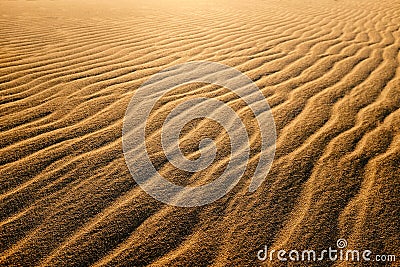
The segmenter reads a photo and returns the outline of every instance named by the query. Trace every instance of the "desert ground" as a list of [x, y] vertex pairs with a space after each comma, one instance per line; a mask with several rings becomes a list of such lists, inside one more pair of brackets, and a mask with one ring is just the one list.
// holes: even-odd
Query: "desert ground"
[[[0, 0], [0, 266], [399, 266], [400, 254], [400, 0], [256, 0], [242, 1], [180, 0], [150, 1]], [[218, 149], [215, 159], [209, 167], [197, 173], [183, 171], [168, 162], [160, 144], [162, 122], [174, 107], [187, 100], [199, 96], [218, 99], [235, 109], [248, 128], [250, 155], [245, 171], [238, 184], [227, 194], [213, 203], [195, 207], [178, 207], [162, 203], [145, 192], [133, 179], [125, 161], [122, 142], [124, 115], [131, 99], [140, 86], [156, 73], [168, 67], [192, 61], [218, 62], [239, 70], [256, 84], [271, 108], [276, 128], [276, 149], [273, 164], [263, 183], [255, 192], [249, 192], [248, 188], [260, 155], [260, 135], [240, 98], [228, 89], [220, 86], [200, 83], [187, 84], [173, 90], [158, 101], [146, 125], [146, 146], [151, 160], [160, 175], [174, 183], [189, 186], [206, 184], [218, 177], [226, 166], [230, 156], [229, 137], [222, 126], [207, 118], [195, 120], [182, 129], [180, 148], [188, 158], [197, 158], [199, 141], [206, 137], [214, 140]], [[339, 239], [347, 240], [347, 249], [370, 250], [375, 255], [397, 255], [397, 262], [354, 262], [335, 260], [297, 262], [259, 259], [256, 254], [266, 246], [271, 250], [322, 250], [336, 247]]]

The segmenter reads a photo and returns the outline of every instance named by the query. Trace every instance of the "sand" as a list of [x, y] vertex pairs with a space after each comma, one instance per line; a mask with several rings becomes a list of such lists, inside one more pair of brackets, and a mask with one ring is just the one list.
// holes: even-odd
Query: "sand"
[[[322, 250], [335, 246], [339, 238], [347, 239], [349, 249], [370, 250], [375, 254], [397, 254], [398, 260], [385, 266], [398, 266], [400, 241], [400, 1], [345, 0], [189, 1], [177, 0], [155, 1], [27, 1], [0, 1], [0, 266], [259, 266], [291, 266], [292, 263], [257, 260], [257, 252], [266, 245], [270, 249]], [[276, 126], [277, 136], [275, 159], [266, 179], [254, 193], [247, 192], [251, 176], [257, 163], [260, 144], [257, 129], [250, 128], [251, 159], [239, 184], [224, 197], [209, 205], [189, 208], [174, 207], [157, 201], [142, 190], [129, 173], [122, 149], [122, 128], [124, 115], [129, 102], [140, 85], [160, 70], [181, 63], [199, 60], [223, 63], [245, 73], [261, 90], [271, 107]], [[156, 170], [176, 184], [204, 184], [218, 177], [229, 158], [229, 142], [223, 129], [211, 121], [195, 122], [183, 130], [181, 147], [187, 155], [195, 157], [198, 141], [205, 136], [218, 140], [219, 152], [213, 165], [199, 173], [182, 172], [168, 162], [160, 147], [161, 121], [174, 106], [194, 96], [213, 97], [224, 101], [239, 112], [244, 107], [234, 94], [225, 88], [200, 84], [179, 87], [163, 99], [149, 121], [147, 129], [147, 146]], [[301, 262], [298, 266], [355, 266], [346, 261]], [[378, 266], [364, 261], [356, 266]]]

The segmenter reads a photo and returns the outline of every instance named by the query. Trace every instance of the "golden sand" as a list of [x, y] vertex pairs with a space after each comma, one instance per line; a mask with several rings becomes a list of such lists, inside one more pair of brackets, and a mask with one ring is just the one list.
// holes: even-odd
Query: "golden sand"
[[[400, 2], [385, 0], [311, 0], [191, 1], [177, 0], [155, 1], [27, 1], [0, 1], [0, 266], [256, 266], [263, 264], [278, 266], [278, 262], [259, 262], [257, 252], [266, 245], [272, 249], [324, 249], [335, 245], [338, 238], [345, 238], [352, 249], [367, 249], [380, 254], [399, 254], [400, 234]], [[152, 75], [169, 66], [199, 60], [218, 62], [238, 69], [254, 81], [267, 99], [275, 119], [277, 134], [276, 154], [272, 168], [262, 186], [254, 193], [248, 193], [248, 184], [258, 157], [255, 151], [241, 182], [223, 198], [204, 207], [182, 208], [165, 205], [146, 194], [133, 180], [125, 163], [121, 141], [123, 118], [128, 104], [136, 89]], [[205, 183], [217, 177], [229, 157], [224, 131], [211, 121], [189, 125], [184, 132], [182, 149], [194, 154], [202, 132], [220, 141], [216, 164], [198, 174], [180, 172], [166, 161], [159, 144], [161, 120], [173, 107], [191, 96], [217, 97], [239, 110], [242, 104], [227, 89], [195, 83], [178, 89], [165, 98], [151, 118], [148, 127], [148, 147], [155, 165], [160, 173], [177, 183]], [[322, 262], [306, 266], [350, 266], [350, 262]], [[256, 130], [249, 130], [252, 147], [256, 150], [259, 143]]]

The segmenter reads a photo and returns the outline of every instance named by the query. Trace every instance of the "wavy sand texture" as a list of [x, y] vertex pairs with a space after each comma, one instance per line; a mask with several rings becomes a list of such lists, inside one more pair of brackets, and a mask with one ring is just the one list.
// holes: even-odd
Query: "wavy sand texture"
[[[346, 238], [350, 249], [368, 249], [380, 254], [397, 254], [400, 246], [400, 1], [346, 0], [187, 1], [179, 0], [155, 1], [16, 1], [0, 1], [0, 266], [256, 266], [260, 264], [278, 266], [280, 262], [259, 262], [256, 253], [265, 245], [273, 249], [324, 249], [335, 245], [338, 238]], [[247, 189], [257, 161], [259, 142], [257, 130], [249, 130], [252, 152], [246, 173], [239, 184], [226, 196], [211, 205], [194, 208], [176, 208], [158, 202], [142, 191], [130, 176], [122, 154], [121, 133], [125, 110], [136, 89], [153, 74], [166, 67], [193, 60], [209, 60], [232, 66], [245, 73], [259, 86], [272, 108], [278, 134], [275, 160], [267, 179], [255, 193], [249, 193]], [[211, 121], [196, 122], [184, 129], [182, 148], [191, 157], [196, 157], [197, 142], [206, 135], [217, 140], [220, 151], [214, 164], [200, 173], [185, 173], [173, 167], [160, 150], [161, 121], [174, 106], [193, 96], [215, 97], [225, 102], [246, 118], [246, 107], [227, 89], [201, 84], [180, 87], [164, 98], [149, 120], [147, 140], [152, 159], [159, 172], [177, 183], [204, 183], [218, 177], [229, 159], [229, 142], [224, 131]], [[351, 266], [348, 262], [326, 262], [306, 266]]]

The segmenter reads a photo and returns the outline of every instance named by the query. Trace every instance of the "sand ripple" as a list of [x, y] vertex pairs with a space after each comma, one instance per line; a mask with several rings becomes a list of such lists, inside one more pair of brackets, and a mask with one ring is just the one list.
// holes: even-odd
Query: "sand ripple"
[[[400, 3], [396, 1], [349, 0], [221, 1], [134, 1], [89, 1], [84, 4], [74, 1], [20, 1], [0, 2], [0, 266], [206, 266], [252, 266], [258, 264], [256, 252], [265, 245], [277, 249], [323, 249], [335, 244], [338, 238], [347, 238], [349, 248], [367, 248], [378, 253], [396, 254], [400, 245], [400, 166]], [[260, 139], [257, 130], [250, 127], [251, 159], [239, 184], [227, 195], [213, 204], [195, 208], [180, 208], [164, 205], [144, 193], [133, 180], [124, 161], [121, 138], [123, 117], [128, 104], [136, 89], [153, 74], [169, 66], [195, 60], [215, 61], [234, 67], [249, 76], [259, 87], [271, 106], [278, 133], [274, 164], [266, 180], [256, 192], [248, 193], [248, 186], [259, 156]], [[203, 84], [182, 86], [163, 99], [149, 120], [147, 142], [152, 160], [159, 172], [177, 183], [206, 183], [216, 178], [226, 167], [229, 157], [227, 134], [211, 121], [196, 122], [184, 132], [185, 152], [196, 157], [196, 141], [206, 136], [219, 141], [215, 164], [196, 174], [176, 170], [160, 150], [161, 121], [177, 105], [193, 96], [214, 97], [229, 104], [244, 118], [251, 118], [239, 98], [226, 89]], [[323, 266], [340, 266], [330, 261]]]

